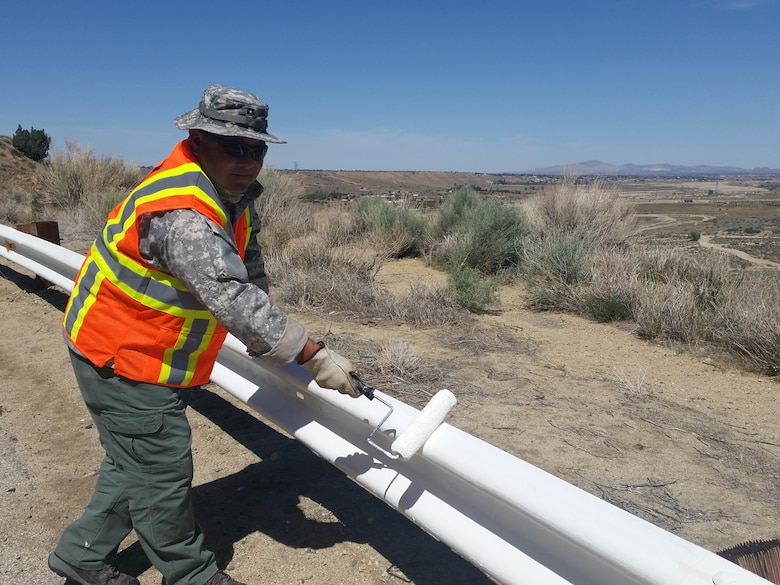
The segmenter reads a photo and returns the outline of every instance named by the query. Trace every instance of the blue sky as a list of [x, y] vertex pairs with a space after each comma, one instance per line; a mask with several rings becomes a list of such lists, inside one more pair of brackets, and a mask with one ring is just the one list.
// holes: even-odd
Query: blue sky
[[197, 105], [204, 88], [213, 82], [251, 90], [270, 104], [269, 130], [289, 143], [271, 146], [266, 164], [279, 169], [405, 170], [520, 172], [539, 167], [597, 159], [615, 164], [700, 164], [780, 168], [780, 0], [485, 0], [481, 2], [407, 0], [206, 2], [199, 0], [150, 1], [13, 0], [3, 7], [3, 32], [0, 36], [0, 134], [12, 136], [17, 127], [44, 129], [53, 139], [52, 150], [64, 150], [66, 138], [100, 155], [120, 157], [146, 166], [158, 162], [186, 135], [171, 120]]

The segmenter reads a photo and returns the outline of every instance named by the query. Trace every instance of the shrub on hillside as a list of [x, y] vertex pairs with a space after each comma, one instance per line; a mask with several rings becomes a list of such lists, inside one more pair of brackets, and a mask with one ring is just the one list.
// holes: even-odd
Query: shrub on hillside
[[565, 233], [539, 239], [527, 245], [524, 251], [524, 278], [526, 282], [526, 299], [531, 306], [543, 310], [561, 310], [576, 311], [578, 306], [578, 291], [590, 281], [592, 276], [590, 259], [593, 249], [591, 245], [583, 241], [577, 236]]
[[396, 205], [376, 197], [360, 197], [349, 206], [349, 225], [344, 227], [352, 240], [361, 239], [376, 249], [381, 250], [387, 258], [397, 258], [419, 255], [428, 235], [428, 224], [420, 214], [403, 205]]
[[524, 215], [516, 208], [495, 200], [478, 200], [470, 188], [459, 188], [452, 198], [441, 206], [432, 231], [434, 242], [432, 246], [432, 256], [447, 265], [454, 271], [465, 267], [472, 268], [484, 275], [496, 275], [507, 270], [516, 270], [521, 263], [523, 242], [529, 231]]
[[15, 187], [4, 188], [0, 194], [0, 223], [12, 225], [32, 222], [37, 220], [42, 210], [39, 196], [30, 193], [25, 190]]
[[488, 312], [497, 308], [499, 304], [497, 292], [500, 281], [498, 277], [486, 278], [475, 268], [467, 266], [462, 266], [452, 271], [449, 276], [448, 281], [457, 304], [473, 313], [481, 313]]
[[301, 198], [303, 189], [300, 184], [290, 177], [272, 169], [264, 169], [257, 178], [264, 188], [263, 194], [257, 199], [255, 206], [262, 223], [261, 239], [263, 244], [269, 247], [282, 247], [292, 240], [305, 236], [313, 230], [313, 220], [310, 208]]
[[428, 286], [424, 284], [413, 284], [407, 293], [390, 297], [389, 302], [389, 311], [393, 322], [406, 323], [417, 326], [431, 326], [461, 323], [464, 319], [464, 312], [447, 288]]
[[67, 141], [65, 152], [55, 152], [50, 161], [37, 170], [36, 177], [48, 203], [64, 209], [78, 205], [88, 198], [119, 200], [128, 193], [143, 177], [144, 173], [139, 167], [120, 158], [102, 157], [93, 157], [93, 148], [83, 149], [73, 141]]
[[597, 250], [590, 256], [590, 278], [586, 285], [578, 288], [575, 294], [578, 312], [598, 322], [627, 321], [633, 319], [637, 292], [636, 261], [633, 254], [628, 251], [611, 248], [607, 250]]
[[[349, 314], [376, 314], [377, 307], [383, 305], [381, 287], [375, 279], [376, 267], [374, 260], [365, 258], [359, 254], [351, 254], [344, 250], [332, 250], [321, 241], [315, 239], [300, 247], [270, 247], [264, 251], [266, 266], [271, 281], [272, 295], [277, 300], [305, 309], [315, 309], [327, 312], [332, 311]], [[275, 275], [284, 275], [277, 279]]]
[[43, 160], [47, 157], [51, 142], [51, 138], [46, 134], [44, 130], [32, 128], [29, 130], [22, 129], [20, 124], [12, 138], [13, 147], [35, 162]]
[[638, 336], [650, 339], [672, 341], [677, 341], [688, 344], [693, 344], [702, 340], [707, 329], [707, 315], [697, 310], [693, 284], [689, 282], [681, 281], [649, 283], [639, 289], [635, 314]]
[[523, 208], [533, 229], [543, 236], [567, 235], [581, 239], [595, 245], [612, 245], [624, 242], [635, 230], [635, 215], [633, 209], [625, 200], [620, 198], [616, 188], [607, 186], [602, 180], [587, 184], [579, 183], [575, 177], [568, 176], [559, 184], [553, 186], [541, 195], [528, 201]]
[[711, 337], [752, 368], [773, 376], [780, 375], [780, 278], [774, 273], [748, 273], [743, 279], [732, 281], [724, 287], [712, 322]]

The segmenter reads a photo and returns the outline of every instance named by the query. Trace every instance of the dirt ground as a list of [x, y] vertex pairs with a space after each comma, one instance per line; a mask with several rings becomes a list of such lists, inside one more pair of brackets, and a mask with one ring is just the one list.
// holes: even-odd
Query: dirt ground
[[[742, 372], [715, 356], [642, 342], [629, 327], [597, 324], [569, 315], [530, 312], [522, 308], [520, 289], [502, 290], [502, 313], [477, 317], [471, 324], [439, 330], [343, 321], [336, 316], [296, 315], [317, 334], [326, 335], [361, 367], [373, 367], [373, 356], [387, 344], [407, 343], [431, 373], [423, 386], [449, 387], [459, 400], [448, 422], [610, 502], [714, 552], [750, 539], [780, 538], [780, 406], [777, 380]], [[263, 418], [219, 388], [209, 386], [197, 394], [190, 412], [196, 470], [195, 495], [199, 519], [220, 562], [235, 578], [250, 585], [490, 584], [483, 574], [293, 440], [264, 424]], [[59, 327], [66, 296], [56, 289], [39, 290], [25, 270], [0, 259], [0, 311], [3, 333], [0, 353], [0, 583], [61, 584], [44, 563], [64, 527], [81, 513], [92, 491], [102, 451], [72, 375]], [[387, 286], [403, 291], [409, 282], [443, 278], [414, 260], [388, 263], [379, 275]], [[119, 565], [146, 585], [160, 584], [160, 574], [150, 566], [131, 534], [121, 549]], [[425, 400], [421, 385], [400, 380], [380, 388], [414, 404]]]

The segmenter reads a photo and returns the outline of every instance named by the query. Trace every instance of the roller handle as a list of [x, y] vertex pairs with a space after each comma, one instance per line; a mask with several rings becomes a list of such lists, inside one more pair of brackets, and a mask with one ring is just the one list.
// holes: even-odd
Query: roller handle
[[368, 398], [373, 401], [375, 389], [362, 381], [362, 380], [355, 375], [352, 375], [352, 377], [356, 387], [360, 393]]

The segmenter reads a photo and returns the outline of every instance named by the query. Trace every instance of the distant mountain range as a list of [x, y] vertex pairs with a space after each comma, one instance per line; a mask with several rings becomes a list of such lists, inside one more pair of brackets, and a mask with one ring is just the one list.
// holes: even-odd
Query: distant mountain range
[[640, 165], [632, 164], [616, 165], [597, 160], [592, 160], [579, 163], [538, 168], [524, 172], [523, 174], [552, 175], [570, 174], [582, 176], [592, 175], [603, 176], [641, 176], [674, 177], [683, 176], [687, 177], [702, 176], [780, 176], [780, 169], [772, 169], [765, 167], [749, 169], [727, 166], [714, 166], [704, 165], [690, 166], [676, 165], [664, 163], [660, 164]]

